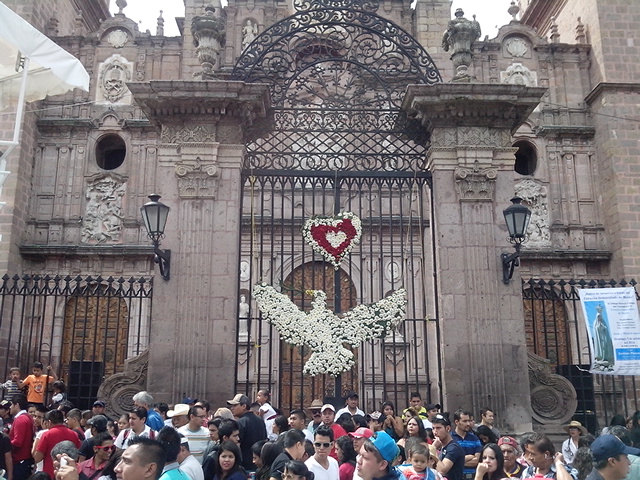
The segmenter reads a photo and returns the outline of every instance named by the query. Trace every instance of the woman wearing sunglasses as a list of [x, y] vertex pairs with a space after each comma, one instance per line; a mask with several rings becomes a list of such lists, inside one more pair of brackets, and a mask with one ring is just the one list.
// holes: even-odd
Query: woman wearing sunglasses
[[78, 464], [78, 472], [84, 473], [89, 480], [94, 480], [101, 476], [106, 465], [115, 450], [113, 439], [110, 434], [106, 432], [102, 432], [95, 437], [93, 450], [94, 452], [94, 456]]

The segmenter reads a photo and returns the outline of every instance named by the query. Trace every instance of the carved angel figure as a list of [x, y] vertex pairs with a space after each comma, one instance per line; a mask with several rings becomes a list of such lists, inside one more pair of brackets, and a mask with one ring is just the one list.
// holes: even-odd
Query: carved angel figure
[[335, 376], [350, 369], [355, 363], [353, 352], [345, 348], [345, 344], [355, 347], [368, 340], [384, 337], [404, 319], [406, 314], [406, 290], [400, 289], [389, 296], [369, 305], [360, 305], [345, 313], [339, 317], [326, 308], [326, 293], [320, 290], [314, 290], [306, 292], [313, 295], [312, 307], [309, 313], [302, 312], [289, 297], [276, 291], [272, 286], [263, 283], [255, 286], [253, 295], [264, 318], [276, 327], [283, 339], [292, 345], [309, 347], [313, 352], [304, 367], [304, 373], [309, 375], [328, 374]]

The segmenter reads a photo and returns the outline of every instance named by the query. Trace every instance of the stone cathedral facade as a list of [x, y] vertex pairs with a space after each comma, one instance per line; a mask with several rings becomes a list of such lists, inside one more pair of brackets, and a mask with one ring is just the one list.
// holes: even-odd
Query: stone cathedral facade
[[[238, 390], [253, 395], [258, 388], [271, 388], [276, 402], [286, 409], [309, 404], [315, 398], [339, 400], [348, 391], [357, 390], [366, 409], [374, 411], [385, 398], [404, 406], [411, 390], [443, 403], [447, 409], [493, 407], [505, 431], [518, 432], [568, 421], [578, 411], [595, 411], [599, 420], [633, 406], [626, 389], [632, 379], [618, 379], [620, 388], [589, 375], [593, 407], [580, 406], [569, 367], [589, 364], [589, 345], [578, 314], [559, 299], [566, 280], [638, 279], [639, 118], [635, 106], [640, 102], [638, 7], [624, 1], [528, 0], [510, 6], [513, 20], [493, 38], [481, 37], [469, 12], [451, 17], [450, 1], [354, 0], [325, 1], [231, 0], [225, 7], [200, 0], [186, 0], [178, 38], [164, 36], [162, 15], [154, 32], [141, 32], [118, 0], [119, 14], [109, 15], [106, 1], [42, 0], [37, 8], [19, 0], [4, 2], [82, 61], [92, 78], [90, 92], [73, 91], [29, 106], [19, 147], [9, 158], [10, 175], [1, 190], [0, 259], [4, 272], [0, 349], [5, 370], [17, 363], [25, 370], [36, 358], [49, 363], [76, 389], [80, 404], [100, 395], [115, 413], [129, 407], [131, 394], [146, 388], [160, 401], [175, 402], [187, 395], [221, 404]], [[409, 291], [406, 322], [392, 334], [355, 349], [357, 366], [339, 377], [304, 377], [301, 367], [310, 352], [284, 344], [271, 326], [263, 322], [250, 294], [259, 280], [282, 287], [302, 309], [311, 305], [301, 292], [311, 288], [326, 290], [330, 307], [337, 312], [377, 301], [403, 285]], [[363, 218], [363, 240], [338, 271], [326, 266], [303, 241], [299, 230], [306, 217], [351, 211]], [[512, 251], [501, 212], [516, 195], [533, 211], [528, 236], [513, 281], [503, 284], [500, 253]], [[171, 279], [161, 279], [139, 213], [151, 192], [172, 209], [160, 249], [171, 249]], [[0, 128], [7, 130], [10, 117], [2, 113]], [[469, 48], [461, 50], [458, 39], [468, 38]]]

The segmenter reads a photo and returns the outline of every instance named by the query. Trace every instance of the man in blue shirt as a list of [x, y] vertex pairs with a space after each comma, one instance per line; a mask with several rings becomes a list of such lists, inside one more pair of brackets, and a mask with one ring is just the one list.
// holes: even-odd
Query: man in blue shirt
[[164, 422], [161, 416], [153, 408], [154, 401], [152, 396], [147, 391], [142, 391], [133, 396], [134, 405], [137, 407], [144, 407], [147, 411], [146, 425], [150, 427], [152, 430], [159, 431], [164, 427]]
[[468, 480], [473, 480], [475, 476], [475, 472], [480, 458], [480, 453], [482, 449], [482, 444], [479, 439], [472, 431], [473, 422], [471, 413], [463, 410], [459, 410], [454, 413], [454, 419], [455, 429], [451, 433], [452, 438], [458, 443], [465, 453], [464, 474], [464, 478]]

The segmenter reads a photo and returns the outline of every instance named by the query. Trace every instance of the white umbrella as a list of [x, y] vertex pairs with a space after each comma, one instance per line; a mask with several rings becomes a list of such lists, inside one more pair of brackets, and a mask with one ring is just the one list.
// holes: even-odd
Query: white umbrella
[[0, 140], [0, 147], [8, 147], [0, 158], [0, 170], [4, 170], [6, 163], [5, 158], [19, 143], [19, 137], [25, 101], [33, 101], [45, 98], [48, 95], [57, 95], [78, 87], [88, 92], [90, 78], [80, 61], [55, 43], [6, 6], [0, 1], [0, 107], [5, 108], [5, 101], [18, 95], [18, 99], [13, 140]]

